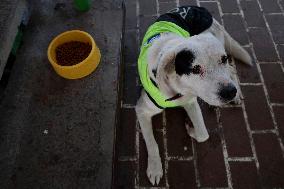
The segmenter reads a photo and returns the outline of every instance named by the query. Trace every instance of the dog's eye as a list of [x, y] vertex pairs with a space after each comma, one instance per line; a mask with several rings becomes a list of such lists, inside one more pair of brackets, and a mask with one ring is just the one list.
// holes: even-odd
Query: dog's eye
[[231, 57], [229, 56], [223, 55], [221, 58], [221, 64], [226, 64], [228, 60], [230, 62], [231, 61]]
[[195, 65], [192, 69], [192, 73], [195, 74], [200, 74], [201, 72], [201, 66], [199, 65]]

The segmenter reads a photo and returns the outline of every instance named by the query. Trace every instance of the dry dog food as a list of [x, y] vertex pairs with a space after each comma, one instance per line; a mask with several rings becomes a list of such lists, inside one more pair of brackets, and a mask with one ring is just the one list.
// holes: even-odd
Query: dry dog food
[[59, 45], [56, 49], [56, 59], [58, 64], [64, 66], [71, 66], [76, 64], [82, 61], [86, 58], [87, 58], [90, 52], [91, 52], [92, 46], [88, 43], [81, 42], [77, 41], [72, 41]]

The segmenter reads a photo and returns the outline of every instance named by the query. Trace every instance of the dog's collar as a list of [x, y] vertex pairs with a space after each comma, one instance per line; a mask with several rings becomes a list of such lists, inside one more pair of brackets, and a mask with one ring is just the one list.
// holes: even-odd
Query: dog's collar
[[[182, 97], [183, 95], [180, 93], [178, 93], [172, 97], [165, 100], [166, 101], [172, 101]], [[151, 78], [150, 79], [154, 86], [158, 88], [158, 86], [156, 82]]]
[[175, 100], [183, 96], [182, 94], [178, 93], [176, 95], [168, 99], [166, 99], [166, 101], [170, 101]]

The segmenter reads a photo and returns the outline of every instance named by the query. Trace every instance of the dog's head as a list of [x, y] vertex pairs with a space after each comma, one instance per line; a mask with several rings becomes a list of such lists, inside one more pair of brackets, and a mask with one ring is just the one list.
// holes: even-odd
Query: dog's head
[[[190, 38], [179, 44], [170, 51], [175, 55], [171, 56], [174, 57], [171, 61], [172, 68], [171, 75], [174, 75], [177, 91], [183, 94], [190, 93], [199, 97], [211, 105], [221, 105], [232, 101], [236, 95], [237, 91], [235, 83], [230, 77], [230, 71], [229, 58], [226, 53], [223, 44], [211, 34], [202, 34]], [[164, 72], [170, 71], [168, 69]]]

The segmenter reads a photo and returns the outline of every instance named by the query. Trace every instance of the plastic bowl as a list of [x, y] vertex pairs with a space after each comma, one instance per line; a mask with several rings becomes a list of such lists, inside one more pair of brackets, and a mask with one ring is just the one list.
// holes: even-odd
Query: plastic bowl
[[[84, 77], [88, 75], [94, 71], [98, 65], [100, 61], [101, 56], [99, 48], [96, 45], [94, 40], [91, 35], [83, 31], [77, 30], [70, 30], [72, 31], [67, 31], [63, 33], [62, 33], [53, 39], [49, 45], [48, 50], [48, 57], [49, 61], [53, 67], [57, 74], [67, 79], [76, 79]], [[57, 63], [56, 56], [56, 51], [55, 53], [56, 47], [57, 47], [62, 44], [71, 41], [78, 41], [91, 44], [92, 48], [90, 53], [87, 58], [77, 64], [70, 66], [62, 66]]]

